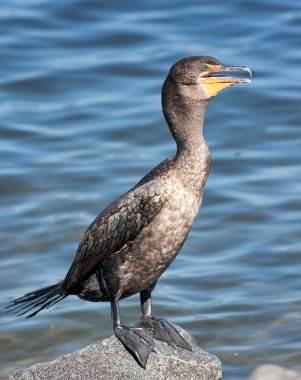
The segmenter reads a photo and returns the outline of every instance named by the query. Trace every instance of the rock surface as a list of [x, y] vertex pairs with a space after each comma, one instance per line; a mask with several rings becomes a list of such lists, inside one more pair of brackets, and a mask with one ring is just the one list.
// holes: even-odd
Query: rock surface
[[162, 342], [156, 341], [156, 347], [158, 352], [152, 352], [149, 357], [146, 370], [142, 369], [114, 336], [91, 345], [78, 352], [61, 357], [53, 361], [46, 363], [39, 363], [30, 368], [16, 371], [9, 375], [8, 380], [34, 380], [71, 380], [93, 380], [97, 379], [108, 380], [176, 380], [180, 379], [191, 380], [218, 380], [222, 378], [221, 362], [217, 357], [209, 354], [202, 350], [198, 345], [195, 339], [184, 330], [177, 326], [175, 326], [180, 333], [192, 347], [192, 352], [185, 350], [179, 348], [175, 349]]
[[250, 380], [301, 380], [301, 374], [275, 365], [270, 365], [266, 364], [268, 365], [263, 365], [257, 368], [252, 374], [250, 378]]

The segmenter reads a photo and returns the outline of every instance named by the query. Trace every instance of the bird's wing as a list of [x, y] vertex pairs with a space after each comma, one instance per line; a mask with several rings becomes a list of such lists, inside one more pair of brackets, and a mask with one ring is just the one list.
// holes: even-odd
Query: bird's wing
[[162, 189], [150, 188], [146, 191], [144, 186], [137, 188], [132, 190], [119, 198], [105, 209], [90, 225], [84, 234], [78, 248], [76, 256], [68, 272], [64, 281], [64, 287], [67, 292], [71, 292], [76, 288], [77, 284], [83, 281], [88, 275], [94, 271], [96, 266], [103, 260], [111, 254], [120, 250], [126, 244], [134, 240], [139, 233], [157, 214], [160, 210], [166, 198]]

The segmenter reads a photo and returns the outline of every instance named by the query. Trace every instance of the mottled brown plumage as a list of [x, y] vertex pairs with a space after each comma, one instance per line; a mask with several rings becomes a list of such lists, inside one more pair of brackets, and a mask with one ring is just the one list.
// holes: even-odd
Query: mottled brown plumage
[[[9, 307], [15, 308], [23, 314], [32, 309], [36, 309], [29, 317], [59, 301], [70, 294], [74, 294], [87, 301], [111, 301], [115, 334], [141, 365], [145, 367], [149, 353], [154, 349], [153, 337], [164, 341], [171, 345], [191, 349], [182, 337], [164, 320], [159, 321], [151, 316], [151, 292], [158, 279], [175, 258], [182, 247], [200, 207], [204, 188], [209, 173], [210, 155], [202, 131], [205, 112], [212, 93], [220, 91], [220, 83], [224, 77], [217, 78], [210, 75], [217, 71], [229, 71], [235, 68], [228, 68], [212, 57], [201, 56], [186, 58], [173, 65], [164, 83], [162, 91], [162, 105], [165, 118], [177, 145], [176, 155], [163, 161], [141, 180], [138, 184], [107, 207], [88, 227], [80, 243], [74, 260], [64, 280], [57, 284], [30, 293], [14, 301]], [[135, 328], [130, 329], [121, 324], [118, 303], [121, 299], [139, 292], [140, 292], [143, 317]], [[218, 91], [213, 88], [211, 82], [219, 82]], [[232, 82], [225, 87], [244, 79], [230, 78]], [[243, 71], [248, 69], [236, 68]]]

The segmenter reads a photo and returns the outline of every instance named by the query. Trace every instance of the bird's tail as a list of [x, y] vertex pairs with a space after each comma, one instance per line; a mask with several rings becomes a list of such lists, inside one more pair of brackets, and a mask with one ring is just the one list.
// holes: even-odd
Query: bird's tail
[[6, 308], [9, 312], [18, 313], [17, 315], [20, 316], [25, 314], [34, 309], [38, 309], [32, 313], [25, 318], [29, 318], [34, 316], [43, 309], [48, 308], [55, 304], [63, 299], [68, 296], [63, 288], [63, 282], [59, 282], [59, 283], [30, 292], [21, 297], [10, 302]]

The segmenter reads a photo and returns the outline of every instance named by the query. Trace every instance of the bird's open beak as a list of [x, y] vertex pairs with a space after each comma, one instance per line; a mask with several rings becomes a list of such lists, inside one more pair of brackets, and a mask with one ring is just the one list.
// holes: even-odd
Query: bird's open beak
[[207, 73], [202, 73], [199, 78], [201, 83], [210, 97], [214, 96], [223, 89], [232, 85], [236, 83], [251, 83], [251, 80], [247, 78], [234, 77], [223, 75], [223, 73], [234, 72], [247, 72], [251, 78], [252, 74], [251, 69], [247, 67], [235, 66], [217, 65], [215, 66], [211, 66]]

